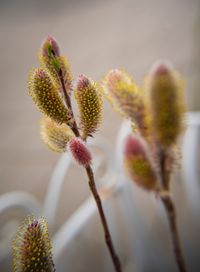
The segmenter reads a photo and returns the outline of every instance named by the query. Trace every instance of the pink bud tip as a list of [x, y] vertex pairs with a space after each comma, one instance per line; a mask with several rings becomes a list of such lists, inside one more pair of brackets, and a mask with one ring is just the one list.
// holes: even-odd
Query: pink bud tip
[[152, 67], [151, 70], [151, 74], [156, 75], [165, 75], [169, 73], [169, 71], [173, 69], [173, 68], [170, 62], [168, 61], [158, 61], [160, 62], [156, 62]]
[[110, 71], [109, 72], [107, 76], [107, 79], [110, 84], [113, 85], [117, 82], [121, 80], [122, 80], [123, 76], [122, 77], [122, 73], [121, 71], [117, 69], [114, 69]]
[[124, 152], [125, 157], [130, 157], [128, 156], [137, 155], [135, 156], [140, 155], [145, 156], [145, 152], [143, 144], [141, 138], [140, 140], [137, 136], [129, 135], [126, 139], [125, 141]]
[[147, 190], [154, 190], [157, 185], [157, 177], [156, 172], [153, 165], [152, 165], [150, 157], [149, 158], [147, 148], [143, 139], [138, 136], [130, 135], [126, 138], [124, 149], [124, 161], [127, 172], [132, 180], [138, 185], [143, 188]]
[[52, 36], [48, 35], [44, 42], [42, 46], [42, 51], [43, 55], [48, 56], [49, 54], [49, 46], [51, 50], [55, 56], [60, 56], [60, 51], [59, 46], [57, 42]]
[[35, 78], [37, 79], [41, 79], [46, 78], [46, 73], [43, 69], [39, 68], [35, 71]]
[[84, 74], [80, 74], [78, 77], [77, 84], [77, 90], [81, 90], [86, 88], [90, 83], [89, 79]]
[[87, 166], [91, 163], [92, 157], [90, 152], [83, 141], [81, 139], [77, 138], [74, 138], [70, 140], [68, 144], [68, 147], [72, 155], [76, 162], [83, 166]]

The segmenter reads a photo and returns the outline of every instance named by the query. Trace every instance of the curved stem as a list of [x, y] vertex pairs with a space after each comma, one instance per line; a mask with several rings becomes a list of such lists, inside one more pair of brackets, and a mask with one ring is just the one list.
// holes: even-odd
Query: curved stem
[[[89, 186], [92, 194], [96, 203], [101, 221], [103, 227], [105, 239], [108, 248], [113, 262], [114, 267], [116, 272], [122, 272], [121, 266], [119, 258], [116, 253], [114, 247], [111, 236], [106, 218], [103, 209], [101, 200], [96, 187], [93, 171], [90, 165], [89, 165], [85, 167], [85, 168], [89, 181]], [[59, 72], [60, 81], [62, 86], [64, 97], [64, 98], [66, 105], [71, 112], [72, 117], [73, 121], [71, 128], [74, 133], [76, 137], [81, 137], [79, 131], [73, 112], [71, 104], [70, 96], [68, 94], [66, 89], [62, 71], [61, 68]]]

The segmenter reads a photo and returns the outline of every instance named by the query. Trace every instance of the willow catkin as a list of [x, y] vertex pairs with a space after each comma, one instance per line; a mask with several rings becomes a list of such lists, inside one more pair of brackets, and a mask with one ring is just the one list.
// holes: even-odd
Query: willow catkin
[[55, 272], [55, 267], [53, 262], [52, 253], [52, 248], [49, 236], [48, 230], [48, 226], [47, 222], [44, 217], [38, 218], [34, 216], [28, 216], [24, 221], [17, 231], [16, 236], [13, 242], [12, 249], [13, 247], [13, 272]]
[[119, 112], [126, 118], [130, 120], [137, 128], [142, 136], [147, 137], [148, 133], [148, 117], [144, 101], [142, 95], [141, 91], [136, 85], [130, 75], [124, 71], [116, 69], [109, 71], [103, 80], [103, 90], [106, 97], [111, 103], [115, 109]]
[[83, 139], [86, 139], [87, 137], [92, 135], [98, 128], [101, 122], [102, 118], [102, 99], [101, 94], [99, 90], [99, 88], [96, 83], [88, 78], [84, 75], [80, 75], [78, 79], [76, 91], [75, 89], [75, 97], [78, 105], [80, 121], [80, 126], [82, 131], [82, 135]]
[[71, 114], [67, 108], [65, 106], [59, 94], [57, 89], [46, 70], [45, 70], [41, 68], [35, 68], [37, 69], [33, 69], [31, 73], [30, 73], [28, 85], [29, 89], [29, 93], [37, 106], [42, 113], [51, 118], [56, 122], [60, 124], [64, 123], [69, 124], [71, 120]]
[[91, 163], [92, 159], [91, 153], [87, 147], [85, 142], [79, 138], [74, 138], [70, 140], [68, 144], [68, 149], [71, 153], [74, 160], [80, 165], [85, 167], [89, 165]]
[[41, 120], [40, 125], [40, 134], [43, 141], [52, 151], [60, 153], [65, 152], [67, 149], [67, 144], [71, 138], [75, 137], [75, 136], [70, 128], [70, 127], [65, 124], [62, 124], [60, 125], [55, 122], [51, 119], [47, 117], [43, 117]]
[[138, 136], [130, 135], [126, 138], [125, 142], [124, 151], [124, 164], [128, 174], [133, 181], [139, 186], [147, 190], [156, 190], [157, 186], [157, 178], [156, 171], [148, 155], [147, 150], [145, 144], [141, 138]]
[[185, 107], [184, 103], [183, 94], [183, 82], [180, 76], [177, 72], [170, 68], [170, 66], [164, 63], [160, 63], [155, 65], [151, 72], [146, 79], [146, 85], [145, 83], [146, 92], [150, 107], [152, 132], [154, 136], [161, 146], [165, 148], [175, 144], [177, 139], [181, 132], [183, 128], [183, 120]]

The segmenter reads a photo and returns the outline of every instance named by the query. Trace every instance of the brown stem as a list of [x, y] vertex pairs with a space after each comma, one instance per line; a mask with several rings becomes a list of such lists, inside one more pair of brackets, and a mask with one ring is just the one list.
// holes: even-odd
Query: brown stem
[[[122, 272], [121, 267], [120, 261], [115, 251], [110, 233], [105, 215], [103, 209], [101, 200], [97, 190], [94, 178], [93, 170], [92, 170], [91, 166], [86, 166], [85, 169], [88, 176], [89, 182], [89, 186], [97, 206], [102, 224], [104, 232], [106, 244], [107, 244], [115, 269], [116, 272]], [[71, 112], [73, 123], [71, 128], [76, 136], [77, 137], [81, 137], [78, 128], [73, 112], [71, 104], [70, 96], [68, 94], [66, 89], [62, 71], [60, 68], [59, 74], [60, 80], [62, 87], [64, 95], [64, 98], [66, 105]]]
[[166, 159], [167, 161], [166, 155], [166, 151], [162, 149], [161, 148], [159, 156], [160, 160], [160, 164], [161, 174], [162, 178], [161, 179], [163, 188], [168, 191], [169, 191], [170, 179], [168, 172], [167, 170], [166, 172]]
[[80, 137], [80, 134], [75, 120], [71, 104], [71, 102], [69, 94], [68, 94], [66, 89], [62, 71], [60, 68], [59, 72], [59, 76], [63, 91], [64, 97], [65, 102], [68, 109], [70, 110], [73, 122], [72, 123], [71, 128], [74, 133], [77, 136], [75, 137]]
[[169, 223], [173, 248], [177, 264], [178, 267], [180, 272], [187, 272], [184, 259], [182, 251], [181, 246], [179, 235], [178, 226], [177, 228], [176, 212], [175, 207], [173, 201], [170, 196], [171, 195], [164, 195], [166, 196], [161, 196], [161, 200], [165, 208], [167, 215]]
[[113, 262], [115, 269], [117, 272], [121, 272], [122, 271], [120, 262], [119, 258], [116, 253], [114, 247], [110, 232], [108, 226], [107, 222], [103, 209], [101, 200], [97, 190], [94, 178], [94, 175], [91, 166], [86, 166], [85, 169], [87, 173], [89, 180], [89, 186], [95, 200], [99, 213], [103, 228], [105, 237], [105, 240], [107, 245]]
[[185, 262], [181, 246], [178, 227], [177, 226], [177, 218], [175, 206], [171, 197], [169, 193], [170, 187], [170, 178], [169, 173], [166, 168], [166, 159], [167, 159], [165, 150], [161, 150], [160, 153], [160, 163], [161, 179], [161, 183], [162, 187], [167, 193], [162, 195], [163, 194], [160, 194], [160, 198], [163, 204], [166, 211], [169, 224], [171, 237], [172, 241], [173, 249], [176, 261], [178, 267], [180, 272], [184, 272], [188, 271], [186, 269]]

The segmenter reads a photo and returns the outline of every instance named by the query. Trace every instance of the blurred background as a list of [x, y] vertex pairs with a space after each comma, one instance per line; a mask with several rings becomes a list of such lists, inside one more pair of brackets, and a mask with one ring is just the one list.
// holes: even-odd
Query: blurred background
[[[27, 79], [30, 69], [38, 66], [37, 53], [44, 38], [50, 34], [58, 40], [61, 46], [62, 53], [68, 56], [75, 79], [81, 72], [98, 81], [110, 68], [124, 68], [133, 76], [137, 83], [141, 83], [143, 77], [157, 59], [170, 59], [174, 65], [184, 76], [186, 84], [186, 94], [188, 109], [195, 111], [200, 110], [200, 97], [199, 93], [200, 81], [200, 34], [199, 30], [200, 20], [200, 0], [142, 0], [138, 1], [134, 0], [103, 0], [99, 1], [91, 0], [32, 0], [0, 0], [0, 122], [1, 139], [0, 144], [0, 195], [13, 190], [23, 190], [34, 195], [42, 202], [44, 198], [52, 169], [60, 156], [49, 151], [41, 141], [39, 135], [39, 120], [40, 116], [27, 93]], [[55, 229], [62, 224], [87, 197], [89, 192], [82, 173], [75, 168], [72, 168], [63, 188], [57, 213]], [[122, 120], [116, 113], [112, 112], [110, 105], [105, 101], [104, 108], [104, 120], [98, 134], [106, 137], [112, 144], [114, 151], [115, 138]], [[9, 271], [3, 265], [1, 271]], [[0, 238], [4, 235], [0, 228]], [[5, 218], [4, 214], [4, 219], [0, 218], [0, 224]]]

